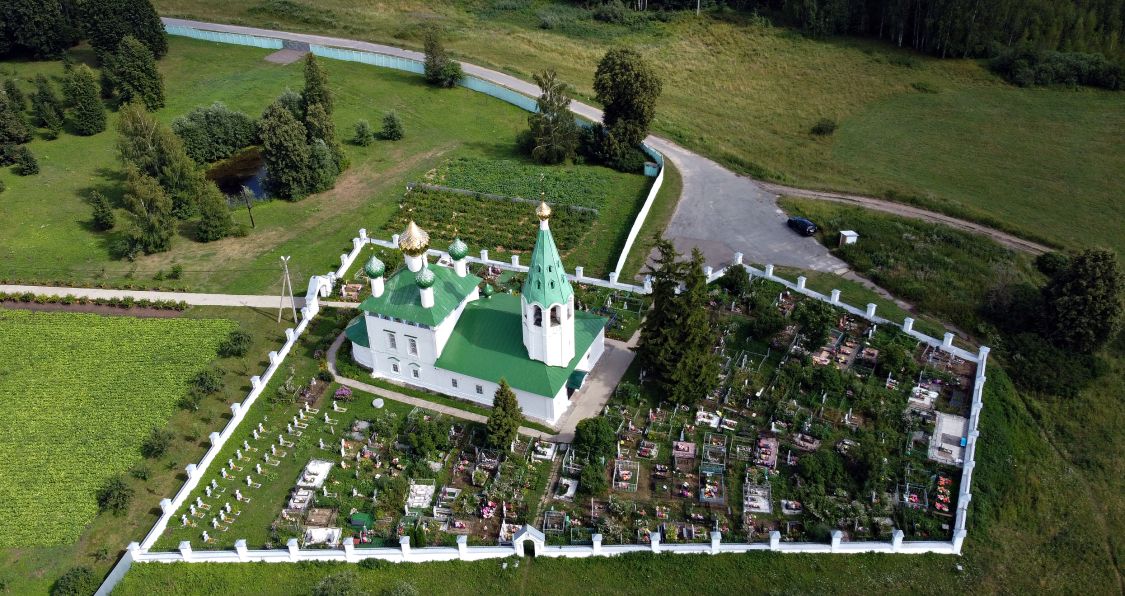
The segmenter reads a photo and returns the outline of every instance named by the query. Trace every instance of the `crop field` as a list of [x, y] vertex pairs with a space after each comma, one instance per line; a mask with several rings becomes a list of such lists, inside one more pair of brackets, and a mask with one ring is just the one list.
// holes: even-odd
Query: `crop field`
[[94, 493], [105, 479], [128, 468], [141, 457], [138, 448], [152, 426], [163, 426], [172, 414], [178, 399], [186, 392], [188, 379], [214, 358], [218, 344], [235, 326], [226, 320], [140, 319], [69, 313], [39, 313], [0, 309], [0, 444], [0, 461], [5, 462], [0, 480], [0, 499], [6, 513], [0, 516], [0, 548], [64, 544], [75, 540], [98, 511]]
[[448, 161], [426, 175], [427, 183], [492, 194], [533, 199], [542, 198], [552, 204], [574, 205], [598, 209], [603, 206], [610, 195], [619, 192], [621, 182], [632, 182], [637, 176], [617, 172], [601, 166], [544, 166], [507, 160], [487, 160], [471, 158], [461, 158]]

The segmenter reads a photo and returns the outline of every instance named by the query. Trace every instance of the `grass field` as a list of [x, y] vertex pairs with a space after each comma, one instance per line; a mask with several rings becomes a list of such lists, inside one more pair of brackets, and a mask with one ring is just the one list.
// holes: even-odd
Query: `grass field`
[[[270, 2], [261, 0], [236, 7], [217, 0], [156, 0], [161, 14], [344, 36], [420, 49], [423, 29], [433, 23], [444, 30], [449, 48], [467, 59], [527, 78], [538, 69], [554, 68], [588, 100], [597, 61], [607, 48], [624, 43], [638, 47], [663, 72], [664, 93], [659, 102], [655, 131], [744, 173], [799, 185], [895, 196], [960, 215], [991, 221], [1072, 247], [1101, 243], [1125, 252], [1120, 206], [1114, 202], [1125, 190], [1119, 171], [1125, 168], [1125, 101], [1111, 91], [1019, 89], [1005, 84], [975, 61], [935, 59], [872, 41], [847, 38], [811, 40], [782, 27], [766, 26], [749, 17], [728, 12], [697, 18], [687, 13], [628, 26], [597, 22], [582, 7], [542, 0], [444, 0], [424, 3], [414, 0], [361, 4], [341, 0]], [[834, 118], [840, 125], [834, 137], [817, 138], [808, 131], [820, 118]]]
[[[19, 546], [0, 548], [0, 583], [12, 594], [46, 594], [51, 583], [73, 565], [87, 565], [99, 575], [107, 572], [125, 543], [142, 538], [159, 514], [158, 500], [175, 492], [183, 480], [183, 466], [198, 459], [209, 444], [207, 434], [222, 427], [230, 415], [229, 403], [243, 399], [249, 388], [249, 377], [265, 368], [267, 352], [284, 342], [283, 329], [292, 322], [276, 323], [276, 311], [243, 308], [196, 307], [179, 314], [177, 319], [161, 320], [67, 314], [42, 315], [84, 321], [85, 327], [62, 344], [65, 357], [90, 366], [93, 355], [100, 354], [102, 365], [91, 369], [81, 383], [50, 385], [52, 378], [42, 376], [28, 381], [28, 369], [17, 370], [11, 363], [26, 363], [29, 333], [0, 346], [11, 375], [0, 374], [4, 404], [6, 437], [20, 437], [21, 441], [3, 441], [4, 449], [24, 451], [63, 435], [62, 444], [76, 444], [81, 437], [107, 438], [106, 442], [76, 445], [71, 452], [46, 464], [46, 469], [77, 465], [78, 455], [130, 470], [125, 479], [137, 495], [125, 515], [98, 514], [89, 519], [78, 516], [94, 500], [91, 494], [77, 494], [76, 489], [91, 483], [73, 472], [55, 481], [32, 507], [45, 518], [61, 510], [66, 517], [68, 542], [42, 546], [48, 525], [39, 524], [10, 531], [8, 526], [27, 520], [22, 515], [5, 516], [5, 539], [31, 531], [34, 539], [22, 540]], [[214, 359], [214, 367], [223, 374], [223, 389], [202, 401], [198, 411], [179, 410], [173, 405], [186, 391], [186, 371], [162, 393], [126, 391], [147, 370], [166, 370], [171, 365], [159, 363], [162, 355], [184, 345], [199, 368]], [[49, 385], [49, 392], [74, 402], [85, 394], [99, 397], [82, 412], [44, 406], [24, 427], [42, 432], [42, 439], [7, 427], [14, 420], [8, 410], [26, 411], [22, 404], [31, 398], [25, 387]], [[232, 328], [235, 324], [252, 335], [251, 346], [245, 357], [215, 358], [213, 348], [225, 331], [197, 346], [161, 330], [217, 327]], [[144, 461], [136, 448], [151, 425], [159, 423], [176, 433], [166, 456]], [[162, 417], [142, 426], [129, 422], [127, 410], [115, 419], [108, 416], [130, 405], [136, 413], [160, 410]], [[63, 361], [61, 372], [48, 370], [47, 361], [37, 363], [40, 370], [74, 379], [77, 372]], [[138, 355], [142, 367], [118, 365], [114, 354]], [[108, 457], [110, 448], [127, 441], [120, 456]], [[4, 471], [23, 469], [13, 455]], [[22, 326], [2, 325], [0, 333], [14, 333]], [[11, 401], [6, 395], [14, 385], [21, 401]], [[49, 332], [58, 336], [67, 326], [54, 324]], [[43, 335], [42, 350], [59, 349], [45, 343], [53, 336]], [[109, 327], [100, 340], [94, 332]], [[91, 324], [101, 318], [108, 320], [106, 324]], [[130, 326], [133, 332], [125, 333], [120, 326]], [[186, 359], [181, 353], [170, 364]], [[95, 456], [82, 455], [95, 448]]]
[[18, 310], [0, 310], [0, 360], [8, 365], [0, 380], [0, 436], [4, 437], [1, 457], [7, 462], [0, 488], [0, 500], [15, 513], [0, 517], [0, 548], [65, 544], [74, 541], [98, 511], [94, 493], [106, 478], [124, 471], [140, 458], [139, 447], [151, 427], [164, 425], [174, 410], [177, 399], [186, 393], [188, 379], [215, 357], [215, 349], [235, 325], [223, 320], [141, 319], [70, 313], [34, 313]]
[[[939, 316], [972, 333], [977, 333], [979, 321], [975, 306], [983, 303], [988, 292], [998, 286], [1019, 281], [1038, 282], [1042, 276], [1035, 270], [1029, 255], [1010, 250], [985, 237], [939, 225], [828, 202], [784, 197], [779, 204], [790, 214], [808, 217], [819, 226], [817, 238], [860, 274], [925, 312]], [[838, 247], [839, 230], [855, 230], [859, 235], [859, 241], [853, 245]]]
[[[347, 139], [357, 119], [379, 122], [384, 111], [395, 110], [405, 122], [406, 138], [397, 142], [380, 141], [370, 147], [346, 146], [352, 166], [338, 181], [335, 189], [294, 204], [276, 200], [254, 208], [255, 229], [247, 236], [202, 245], [180, 234], [171, 252], [143, 257], [134, 262], [111, 260], [108, 248], [113, 235], [94, 232], [89, 227], [91, 209], [81, 197], [95, 187], [115, 201], [121, 194], [120, 167], [113, 152], [115, 113], [110, 116], [110, 130], [87, 139], [65, 134], [55, 141], [37, 140], [29, 145], [41, 162], [41, 175], [18, 178], [5, 169], [0, 174], [8, 188], [3, 195], [8, 216], [0, 224], [0, 278], [8, 280], [150, 285], [155, 274], [176, 264], [184, 266], [184, 278], [174, 284], [195, 289], [247, 293], [272, 291], [279, 278], [278, 256], [292, 255], [290, 270], [297, 281], [336, 266], [336, 255], [348, 249], [359, 228], [376, 229], [394, 214], [405, 182], [421, 180], [425, 173], [446, 159], [458, 157], [517, 160], [515, 134], [526, 127], [526, 112], [481, 94], [462, 89], [436, 90], [426, 86], [418, 76], [357, 64], [322, 60], [336, 94], [335, 120], [339, 137]], [[169, 106], [157, 113], [166, 122], [198, 105], [219, 101], [256, 117], [282, 90], [302, 88], [302, 65], [281, 66], [264, 62], [265, 50], [171, 38], [169, 55], [158, 64], [165, 78]], [[606, 225], [625, 228], [625, 232], [609, 231], [609, 238], [625, 234], [637, 202], [637, 190], [647, 179], [609, 172], [606, 196]], [[3, 62], [0, 72], [27, 80], [39, 72], [60, 77], [63, 68], [59, 62]], [[612, 253], [608, 248], [602, 253], [588, 255], [590, 269], [608, 269]], [[244, 210], [234, 212], [236, 221], [249, 224]], [[622, 177], [629, 181], [625, 189], [616, 188]]]

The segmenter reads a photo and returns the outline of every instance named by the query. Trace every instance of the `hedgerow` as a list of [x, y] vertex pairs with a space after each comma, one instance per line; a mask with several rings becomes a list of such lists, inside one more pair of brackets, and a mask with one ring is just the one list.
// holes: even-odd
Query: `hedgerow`
[[40, 313], [0, 308], [0, 434], [0, 461], [4, 461], [0, 482], [0, 499], [6, 513], [0, 516], [0, 548], [59, 545], [74, 541], [98, 511], [97, 492], [108, 478], [126, 471], [141, 458], [141, 445], [155, 427], [163, 427], [175, 408], [177, 399], [188, 391], [187, 381], [215, 357], [217, 347], [236, 325], [226, 320], [148, 319], [103, 316], [80, 313]]

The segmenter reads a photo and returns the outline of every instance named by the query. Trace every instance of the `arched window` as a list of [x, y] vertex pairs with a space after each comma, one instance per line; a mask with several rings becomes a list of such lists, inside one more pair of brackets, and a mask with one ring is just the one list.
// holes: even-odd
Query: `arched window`
[[560, 325], [561, 308], [560, 304], [555, 306], [551, 307], [551, 325]]
[[536, 304], [533, 308], [533, 322], [535, 326], [542, 326], [543, 322], [543, 313], [541, 307]]

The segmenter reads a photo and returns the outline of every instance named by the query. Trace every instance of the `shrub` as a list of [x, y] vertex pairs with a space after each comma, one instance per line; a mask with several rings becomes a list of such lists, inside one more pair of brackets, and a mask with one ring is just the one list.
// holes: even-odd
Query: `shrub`
[[312, 591], [312, 596], [365, 596], [369, 593], [362, 589], [356, 573], [351, 570], [347, 570], [326, 576], [315, 585]]
[[190, 391], [177, 401], [177, 406], [182, 409], [190, 411], [197, 411], [203, 399], [203, 395], [195, 391]]
[[82, 566], [77, 566], [71, 568], [52, 585], [50, 592], [51, 596], [88, 596], [97, 590], [100, 582], [93, 572], [89, 568]]
[[136, 468], [135, 468], [130, 471], [130, 475], [136, 479], [144, 481], [149, 479], [150, 475], [150, 470], [146, 465], [142, 465]]
[[932, 84], [927, 82], [916, 82], [911, 85], [916, 91], [923, 93], [931, 94], [938, 93], [938, 88]]
[[173, 265], [167, 275], [167, 279], [174, 280], [182, 279], [181, 278], [184, 270], [182, 265]]
[[818, 136], [828, 136], [833, 134], [837, 127], [835, 120], [827, 118], [821, 118], [810, 130], [811, 134]]
[[216, 393], [222, 388], [222, 374], [213, 369], [208, 369], [200, 372], [191, 379], [191, 388], [205, 395]]
[[148, 435], [142, 443], [140, 449], [142, 455], [146, 458], [154, 459], [162, 456], [166, 453], [175, 435], [170, 431], [157, 427], [153, 427]]
[[15, 159], [14, 157], [15, 164], [13, 170], [18, 175], [25, 176], [38, 174], [40, 170], [37, 160], [28, 147], [20, 145], [16, 147], [14, 151]]
[[1037, 256], [1035, 260], [1035, 266], [1040, 272], [1049, 277], [1053, 277], [1069, 267], [1070, 259], [1066, 254], [1058, 252], [1048, 252]]
[[595, 7], [592, 12], [592, 16], [596, 20], [608, 23], [619, 24], [624, 24], [630, 22], [631, 11], [618, 0], [611, 0]]
[[327, 383], [332, 383], [335, 379], [334, 375], [328, 370], [321, 370], [316, 375], [317, 379], [321, 381]]
[[394, 141], [401, 140], [404, 136], [404, 128], [401, 120], [395, 112], [391, 111], [386, 114], [383, 119], [383, 127], [380, 135], [382, 139]]
[[100, 511], [113, 513], [118, 516], [127, 510], [134, 496], [134, 491], [120, 474], [108, 479], [97, 491], [96, 498]]
[[92, 219], [93, 225], [97, 230], [104, 231], [111, 230], [114, 226], [116, 221], [114, 212], [107, 199], [100, 193], [96, 191], [92, 191], [90, 195], [90, 201], [93, 207], [93, 215]]
[[354, 126], [355, 134], [353, 138], [353, 143], [359, 146], [368, 146], [372, 144], [374, 140], [374, 133], [369, 121], [360, 119]]
[[208, 106], [199, 106], [172, 121], [172, 129], [183, 141], [184, 147], [190, 157], [198, 163], [208, 163], [228, 157], [240, 149], [255, 144], [257, 137], [257, 124], [251, 117], [243, 113], [230, 109], [220, 102], [216, 102]]
[[582, 494], [588, 496], [600, 496], [604, 494], [608, 487], [608, 481], [605, 469], [602, 465], [596, 462], [589, 462], [582, 470], [580, 475], [578, 491]]
[[990, 69], [1010, 82], [1021, 87], [1059, 85], [1074, 87], [1081, 85], [1117, 90], [1125, 86], [1125, 73], [1121, 64], [1110, 61], [1100, 54], [1073, 52], [1043, 51], [1026, 46], [1020, 46], [999, 51], [989, 62]]
[[424, 72], [427, 82], [433, 85], [446, 88], [450, 88], [456, 85], [462, 79], [463, 74], [459, 63], [449, 58], [446, 52], [436, 29], [432, 28], [426, 32], [424, 48], [425, 52]]
[[219, 346], [218, 353], [221, 357], [240, 357], [245, 355], [249, 348], [251, 340], [250, 334], [241, 330], [233, 330], [230, 334]]

